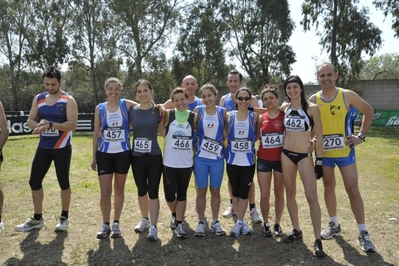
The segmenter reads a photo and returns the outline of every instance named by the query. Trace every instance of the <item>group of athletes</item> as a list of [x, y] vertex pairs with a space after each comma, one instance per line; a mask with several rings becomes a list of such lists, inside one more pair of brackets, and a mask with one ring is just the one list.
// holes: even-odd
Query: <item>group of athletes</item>
[[[260, 207], [263, 218], [263, 234], [267, 237], [283, 237], [283, 232], [280, 224], [285, 203], [284, 191], [293, 228], [283, 241], [289, 243], [302, 238], [296, 200], [296, 176], [299, 171], [309, 209], [315, 237], [314, 247], [316, 257], [325, 256], [321, 239], [330, 239], [342, 233], [337, 214], [334, 167], [339, 167], [352, 210], [358, 225], [358, 242], [362, 250], [369, 252], [375, 251], [366, 228], [363, 202], [359, 190], [354, 147], [364, 142], [374, 113], [372, 107], [353, 91], [336, 87], [338, 72], [334, 65], [325, 62], [317, 68], [317, 77], [321, 90], [307, 99], [299, 76], [289, 76], [283, 85], [287, 100], [279, 107], [278, 88], [273, 85], [265, 85], [260, 95], [260, 104], [249, 88], [243, 87], [243, 76], [237, 71], [229, 71], [227, 83], [230, 92], [222, 97], [217, 106], [218, 91], [213, 84], [205, 84], [198, 90], [199, 97], [195, 96], [198, 86], [196, 79], [190, 75], [185, 77], [181, 85], [173, 90], [169, 100], [163, 104], [155, 104], [153, 98], [154, 90], [149, 80], [139, 80], [134, 87], [135, 101], [120, 98], [123, 87], [121, 82], [115, 78], [106, 79], [104, 90], [108, 101], [99, 104], [95, 109], [91, 168], [97, 172], [100, 188], [100, 206], [103, 222], [96, 236], [100, 239], [109, 237], [116, 238], [121, 236], [120, 219], [124, 203], [125, 182], [131, 166], [136, 186], [141, 218], [134, 230], [139, 234], [148, 230], [148, 239], [155, 242], [158, 238], [157, 224], [160, 208], [158, 193], [162, 175], [165, 198], [171, 214], [170, 226], [178, 238], [187, 238], [184, 223], [187, 200], [187, 191], [191, 176], [194, 170], [196, 194], [195, 205], [198, 221], [195, 237], [205, 237], [208, 224], [205, 217], [206, 197], [209, 186], [212, 218], [209, 228], [215, 235], [224, 236], [226, 232], [219, 221], [219, 214], [221, 202], [220, 191], [225, 168], [227, 173], [230, 202], [228, 209], [223, 213], [223, 217], [235, 216], [235, 224], [228, 234], [236, 237], [253, 233], [244, 217], [248, 207], [252, 223], [261, 223], [262, 219], [255, 206], [255, 188], [253, 180], [256, 169], [260, 194]], [[37, 95], [33, 100], [27, 123], [35, 135], [40, 133], [40, 141], [33, 160], [29, 182], [31, 189], [35, 215], [16, 227], [16, 231], [26, 231], [42, 227], [45, 223], [42, 210], [43, 196], [42, 182], [53, 160], [61, 192], [62, 211], [55, 231], [64, 231], [69, 229], [68, 215], [71, 196], [69, 172], [72, 151], [71, 144], [72, 132], [76, 130], [78, 113], [77, 105], [73, 97], [60, 89], [61, 73], [57, 68], [50, 66], [43, 72], [43, 80], [46, 91]], [[324, 197], [330, 220], [326, 229], [321, 230], [321, 212], [317, 194], [317, 181], [321, 177], [324, 187]], [[0, 103], [0, 162], [3, 158], [1, 151], [7, 140], [8, 129], [3, 107]], [[350, 109], [355, 108], [364, 114], [359, 133], [354, 134]], [[269, 202], [272, 179], [274, 183], [275, 207], [274, 225], [269, 224]], [[163, 156], [157, 139], [158, 133], [166, 139]], [[0, 189], [0, 231], [5, 227], [1, 219], [3, 195]], [[111, 224], [112, 192], [114, 193], [113, 209], [114, 215]], [[259, 147], [255, 149], [255, 144], [259, 139]], [[134, 137], [130, 143], [130, 131]]]

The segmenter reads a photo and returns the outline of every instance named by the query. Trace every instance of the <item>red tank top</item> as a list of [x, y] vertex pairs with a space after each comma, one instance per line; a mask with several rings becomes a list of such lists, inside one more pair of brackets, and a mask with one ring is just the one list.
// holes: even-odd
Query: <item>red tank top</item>
[[281, 154], [283, 145], [284, 133], [285, 129], [284, 122], [284, 112], [280, 111], [279, 115], [275, 118], [272, 119], [268, 117], [268, 112], [265, 112], [262, 116], [260, 127], [260, 136], [258, 153], [258, 157], [264, 160], [273, 161], [281, 161]]

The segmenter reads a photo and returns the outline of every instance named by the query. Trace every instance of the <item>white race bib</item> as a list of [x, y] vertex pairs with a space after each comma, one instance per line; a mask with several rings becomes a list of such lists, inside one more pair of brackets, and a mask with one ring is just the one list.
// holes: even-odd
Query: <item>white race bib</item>
[[284, 138], [282, 133], [262, 133], [262, 138], [261, 136], [262, 144], [263, 148], [268, 148], [268, 149], [272, 148], [281, 147], [283, 146], [283, 140]]
[[135, 138], [134, 141], [134, 150], [135, 152], [144, 153], [149, 153], [151, 152], [152, 144], [152, 140], [145, 138]]
[[58, 137], [59, 135], [59, 130], [57, 129], [52, 128], [50, 129], [49, 127], [48, 129], [42, 132], [41, 134], [42, 136], [51, 137]]
[[105, 131], [103, 132], [105, 141], [110, 142], [117, 142], [115, 141], [121, 142], [125, 141], [124, 127], [113, 127], [111, 128], [109, 127], [103, 130]]
[[177, 150], [185, 151], [189, 151], [192, 150], [192, 136], [187, 136], [173, 135], [172, 138], [172, 149]]
[[236, 153], [250, 153], [251, 151], [251, 143], [250, 139], [244, 138], [236, 138], [231, 141], [231, 150]]
[[220, 155], [220, 151], [222, 150], [222, 145], [215, 140], [212, 139], [204, 136], [203, 140], [202, 141], [200, 149], [206, 152], [217, 156]]
[[323, 150], [326, 151], [335, 150], [339, 150], [344, 149], [345, 145], [345, 143], [344, 136], [341, 134], [332, 134], [328, 135], [324, 135], [323, 138]]

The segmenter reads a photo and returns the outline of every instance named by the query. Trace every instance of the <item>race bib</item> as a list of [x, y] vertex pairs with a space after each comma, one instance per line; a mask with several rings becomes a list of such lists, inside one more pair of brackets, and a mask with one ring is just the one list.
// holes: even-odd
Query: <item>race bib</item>
[[285, 119], [285, 126], [287, 130], [292, 131], [305, 131], [305, 117], [303, 116], [289, 116], [289, 117]]
[[323, 150], [326, 151], [335, 150], [339, 150], [344, 149], [345, 145], [344, 136], [341, 134], [331, 134], [329, 135], [324, 135], [323, 138]]
[[172, 138], [172, 149], [176, 150], [185, 151], [191, 151], [192, 149], [192, 136], [187, 136], [173, 135]]
[[200, 149], [206, 152], [217, 156], [219, 155], [221, 150], [222, 150], [222, 145], [215, 140], [212, 139], [207, 137], [204, 137], [203, 141], [202, 141]]
[[250, 139], [236, 138], [231, 141], [231, 150], [236, 153], [250, 153], [251, 151], [251, 143]]
[[52, 128], [48, 128], [48, 129], [42, 132], [41, 135], [47, 137], [58, 137], [59, 135], [59, 130], [57, 129]]
[[115, 141], [121, 142], [125, 141], [125, 136], [123, 127], [113, 127], [111, 128], [109, 127], [103, 130], [105, 131], [103, 132], [105, 141], [110, 142], [117, 142]]
[[262, 138], [261, 136], [262, 144], [263, 148], [268, 148], [266, 149], [281, 147], [283, 146], [283, 134], [281, 133], [262, 133]]
[[144, 153], [149, 153], [151, 152], [152, 144], [152, 140], [145, 138], [135, 138], [134, 141], [134, 150], [135, 152]]

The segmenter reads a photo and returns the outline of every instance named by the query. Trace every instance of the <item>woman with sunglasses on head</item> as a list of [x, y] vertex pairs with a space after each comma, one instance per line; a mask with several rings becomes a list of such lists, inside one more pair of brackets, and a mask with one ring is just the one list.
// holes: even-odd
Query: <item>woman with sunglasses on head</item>
[[[263, 105], [268, 110], [258, 117], [259, 133], [259, 143], [257, 163], [257, 174], [261, 197], [260, 198], [260, 203], [262, 214], [264, 218], [263, 232], [266, 237], [276, 236], [281, 237], [283, 233], [279, 223], [282, 216], [284, 207], [284, 182], [282, 173], [281, 154], [283, 145], [285, 128], [284, 123], [284, 112], [279, 109], [278, 104], [278, 87], [274, 85], [268, 86], [267, 84], [260, 95]], [[269, 202], [272, 176], [274, 180], [275, 210], [275, 223], [272, 230], [268, 220], [269, 214]]]
[[236, 91], [236, 109], [227, 113], [226, 120], [227, 139], [226, 168], [228, 176], [232, 189], [232, 201], [237, 217], [236, 223], [230, 233], [230, 235], [238, 237], [240, 234], [247, 235], [253, 234], [244, 218], [245, 213], [248, 205], [248, 201], [249, 191], [253, 180], [255, 169], [255, 149], [257, 117], [253, 111], [248, 109], [252, 96], [251, 92], [248, 88], [242, 87]]
[[[322, 247], [321, 236], [321, 213], [317, 195], [316, 171], [321, 176], [320, 172], [322, 157], [316, 157], [316, 166], [314, 166], [311, 153], [309, 153], [309, 141], [312, 135], [316, 134], [317, 143], [323, 143], [322, 136], [322, 126], [319, 107], [317, 105], [310, 103], [306, 100], [302, 81], [297, 75], [288, 77], [284, 84], [285, 93], [289, 100], [289, 103], [285, 110], [285, 114], [284, 123], [286, 130], [281, 160], [283, 169], [283, 176], [286, 189], [287, 206], [294, 229], [284, 241], [290, 243], [296, 240], [302, 239], [302, 232], [299, 225], [298, 210], [296, 199], [296, 179], [298, 170], [305, 190], [305, 195], [309, 205], [310, 215], [312, 221], [315, 238], [314, 247], [316, 257], [323, 257], [325, 254]], [[323, 150], [323, 145], [316, 145], [317, 156], [321, 156]]]
[[185, 89], [178, 87], [173, 90], [170, 97], [173, 103], [175, 108], [167, 110], [164, 123], [161, 123], [160, 134], [165, 137], [165, 143], [163, 165], [164, 165], [163, 174], [163, 178], [164, 192], [167, 204], [172, 214], [170, 226], [174, 231], [178, 238], [186, 238], [187, 236], [183, 226], [187, 200], [187, 191], [193, 167], [193, 144], [194, 126], [196, 122], [196, 114], [188, 109], [188, 95]]
[[196, 125], [197, 131], [197, 141], [194, 160], [194, 171], [197, 189], [196, 204], [199, 220], [198, 226], [195, 232], [195, 236], [200, 237], [205, 236], [206, 223], [205, 216], [206, 197], [208, 186], [208, 175], [209, 177], [209, 184], [211, 195], [212, 220], [210, 229], [218, 236], [223, 236], [227, 234], [218, 221], [220, 206], [220, 189], [224, 172], [224, 127], [226, 114], [226, 110], [220, 106], [216, 106], [215, 102], [218, 92], [215, 86], [211, 84], [206, 84], [200, 88], [200, 94], [203, 105], [197, 106], [194, 110], [198, 117]]
[[[130, 130], [128, 116], [128, 111], [130, 107], [137, 105], [135, 101], [120, 99], [120, 95], [122, 90], [122, 84], [117, 78], [110, 78], [106, 80], [104, 90], [107, 96], [107, 101], [99, 104], [95, 109], [93, 139], [93, 159], [91, 165], [92, 170], [97, 171], [98, 175], [101, 193], [100, 204], [103, 219], [103, 223], [100, 229], [97, 233], [97, 239], [107, 238], [110, 234], [113, 239], [121, 236], [119, 221], [124, 202], [124, 191], [127, 174], [130, 166], [131, 154], [129, 135]], [[111, 230], [110, 223], [111, 201], [112, 190], [114, 190], [114, 219]]]

